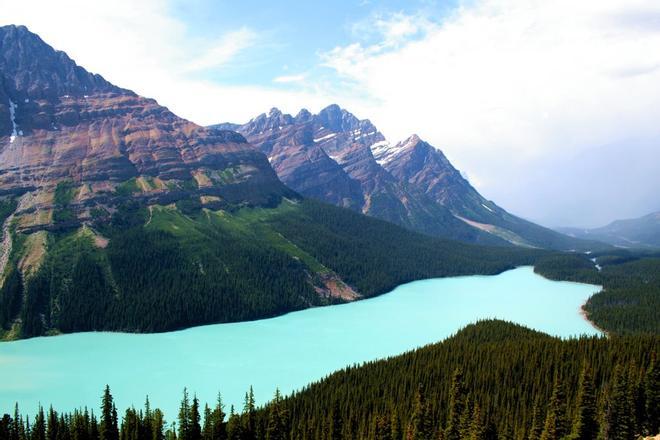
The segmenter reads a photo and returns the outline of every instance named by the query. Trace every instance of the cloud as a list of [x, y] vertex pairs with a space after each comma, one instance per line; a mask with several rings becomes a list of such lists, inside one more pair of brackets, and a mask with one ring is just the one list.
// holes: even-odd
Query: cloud
[[186, 70], [191, 71], [196, 71], [220, 67], [233, 59], [240, 52], [255, 44], [258, 35], [253, 31], [247, 28], [242, 28], [236, 31], [229, 32], [221, 37], [219, 41], [186, 66]]
[[256, 112], [269, 108], [281, 101], [286, 105], [294, 101], [302, 106], [307, 94], [291, 92], [286, 97], [282, 92], [261, 87], [233, 87], [204, 79], [204, 72], [229, 66], [246, 51], [259, 44], [258, 34], [249, 28], [221, 29], [216, 35], [206, 35], [201, 40], [193, 36], [188, 24], [178, 18], [169, 0], [115, 0], [108, 2], [81, 0], [61, 0], [56, 2], [37, 0], [0, 0], [1, 24], [23, 24], [57, 49], [66, 51], [78, 64], [120, 86], [131, 89], [142, 95], [154, 98], [181, 116], [203, 125], [223, 120], [246, 120]]
[[[213, 81], [210, 73], [234, 67], [237, 62], [254, 55], [270, 38], [237, 22], [236, 27], [221, 29], [200, 39], [172, 8], [172, 0], [114, 0], [110, 2], [83, 0], [0, 0], [1, 21], [26, 25], [54, 47], [65, 51], [80, 65], [142, 95], [152, 97], [181, 116], [203, 125], [223, 121], [244, 121], [274, 106], [293, 114], [303, 107], [316, 111], [333, 101], [372, 121], [394, 142], [416, 132], [442, 150], [487, 196], [515, 212], [552, 224], [559, 222], [558, 212], [570, 212], [575, 222], [593, 223], [641, 213], [660, 186], [648, 173], [623, 172], [614, 160], [618, 155], [637, 158], [633, 163], [660, 163], [660, 140], [660, 4], [655, 0], [466, 0], [440, 21], [422, 13], [371, 14], [348, 28], [352, 41], [322, 53], [316, 66], [310, 66], [303, 74], [267, 75], [264, 84], [239, 86]], [[573, 192], [566, 188], [599, 187], [594, 176], [606, 176], [611, 201], [602, 212], [584, 196], [580, 205], [569, 205]], [[624, 205], [632, 188], [646, 204]], [[610, 161], [589, 160], [605, 147]], [[552, 181], [553, 167], [561, 168], [561, 186]], [[582, 164], [589, 172], [580, 173], [576, 163]]]
[[[322, 62], [355, 88], [371, 97], [360, 108], [391, 138], [399, 139], [416, 132], [445, 151], [458, 166], [467, 170], [485, 194], [515, 211], [531, 215], [549, 200], [523, 200], [519, 195], [533, 193], [533, 188], [519, 188], [550, 159], [561, 158], [566, 164], [586, 151], [597, 151], [599, 146], [616, 144], [627, 149], [623, 154], [639, 154], [660, 164], [660, 147], [653, 152], [638, 150], [630, 138], [660, 141], [660, 68], [660, 27], [655, 19], [660, 11], [660, 4], [653, 0], [614, 1], [481, 0], [462, 5], [443, 21], [425, 25], [421, 36], [411, 30], [411, 17], [393, 16], [402, 26], [383, 26], [381, 39], [371, 44], [355, 41], [322, 54]], [[577, 175], [565, 176], [572, 185], [594, 185]], [[624, 176], [601, 168], [601, 174], [616, 181]], [[557, 194], [556, 210], [563, 209], [560, 200], [570, 198], [570, 194]], [[610, 211], [615, 216], [616, 199], [626, 194], [616, 193]], [[552, 212], [541, 220], [553, 223]], [[621, 189], [627, 186], [624, 180], [619, 181]]]
[[278, 83], [299, 83], [305, 80], [306, 78], [306, 74], [296, 74], [292, 75], [287, 75], [279, 76], [273, 79], [273, 82]]

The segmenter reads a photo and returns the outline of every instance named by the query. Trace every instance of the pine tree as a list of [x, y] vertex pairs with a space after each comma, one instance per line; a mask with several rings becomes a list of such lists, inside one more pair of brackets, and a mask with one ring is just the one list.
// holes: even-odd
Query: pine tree
[[486, 440], [486, 427], [483, 415], [479, 404], [475, 403], [473, 407], [470, 430], [469, 435], [469, 440]]
[[620, 364], [615, 369], [614, 375], [609, 397], [605, 420], [606, 425], [605, 432], [607, 440], [633, 440], [635, 437], [634, 427], [635, 423], [632, 411], [633, 405], [633, 399], [627, 371], [624, 370]]
[[235, 413], [234, 406], [231, 404], [230, 411], [227, 426], [227, 436], [229, 440], [241, 440], [241, 426], [240, 417]]
[[449, 398], [449, 414], [445, 431], [445, 440], [460, 440], [460, 434], [461, 420], [465, 409], [466, 397], [466, 392], [463, 381], [463, 375], [462, 370], [458, 369], [454, 371], [451, 383]]
[[199, 410], [199, 401], [196, 396], [194, 396], [192, 402], [190, 410], [190, 417], [188, 422], [189, 428], [189, 440], [201, 440], [201, 429], [200, 422], [201, 418]]
[[597, 419], [597, 407], [595, 391], [592, 377], [589, 369], [585, 366], [582, 371], [579, 384], [579, 389], [577, 399], [577, 405], [571, 433], [571, 439], [576, 440], [592, 440], [597, 437], [599, 430]]
[[395, 406], [391, 405], [392, 408], [391, 413], [391, 436], [392, 440], [401, 440], [402, 436], [401, 420], [400, 420], [398, 412]]
[[248, 393], [245, 394], [244, 405], [242, 416], [242, 440], [256, 440], [256, 414], [255, 416], [256, 408], [254, 394], [252, 386], [251, 386]]
[[336, 399], [332, 408], [330, 420], [329, 434], [330, 440], [342, 440], [343, 436], [343, 421], [338, 402]]
[[47, 430], [46, 434], [47, 440], [56, 440], [58, 436], [57, 433], [59, 424], [58, 422], [58, 418], [57, 414], [51, 406], [49, 409], [48, 413]]
[[154, 409], [152, 416], [151, 438], [147, 440], [165, 440], [165, 436], [164, 429], [165, 421], [163, 412], [159, 409]]
[[374, 433], [375, 440], [392, 440], [391, 422], [386, 416], [382, 415], [378, 415], [375, 420]]
[[39, 406], [37, 414], [32, 432], [31, 439], [34, 440], [46, 440], [46, 423], [43, 409], [40, 404]]
[[279, 389], [276, 389], [275, 395], [270, 405], [268, 423], [266, 433], [266, 440], [285, 440], [288, 434], [286, 429], [287, 423], [287, 413], [283, 406], [282, 399]]
[[644, 422], [646, 434], [651, 436], [660, 434], [660, 366], [658, 365], [656, 355], [654, 353], [644, 381], [645, 401], [645, 411]]
[[99, 431], [100, 440], [119, 440], [119, 433], [116, 408], [108, 385], [107, 384], [102, 398], [101, 411], [101, 415]]
[[191, 429], [190, 424], [191, 416], [191, 412], [189, 396], [186, 388], [184, 388], [183, 393], [183, 397], [180, 406], [178, 418], [178, 440], [192, 440], [190, 435]]
[[542, 440], [559, 440], [568, 433], [568, 424], [566, 418], [566, 397], [562, 381], [556, 376], [551, 398], [549, 402], [543, 431], [540, 438]]
[[432, 426], [429, 419], [428, 405], [421, 385], [419, 385], [417, 390], [408, 432], [407, 438], [411, 440], [430, 440], [432, 432]]
[[529, 440], [539, 440], [543, 431], [544, 424], [545, 418], [542, 410], [542, 406], [538, 397], [535, 400], [532, 412], [532, 422], [527, 438]]

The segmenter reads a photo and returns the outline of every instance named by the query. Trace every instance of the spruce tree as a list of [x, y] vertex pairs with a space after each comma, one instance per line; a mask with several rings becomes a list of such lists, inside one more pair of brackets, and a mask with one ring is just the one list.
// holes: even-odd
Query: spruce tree
[[108, 385], [107, 384], [102, 398], [100, 423], [99, 430], [99, 434], [100, 440], [119, 440], [119, 434], [116, 408]]
[[473, 406], [469, 436], [468, 435], [469, 440], [486, 440], [486, 426], [480, 405], [476, 402]]
[[165, 436], [164, 429], [165, 421], [163, 412], [158, 408], [153, 411], [152, 416], [151, 438], [147, 440], [165, 440]]
[[38, 410], [35, 420], [31, 435], [31, 440], [46, 440], [46, 422], [44, 413], [43, 409], [40, 404]]
[[646, 434], [651, 436], [660, 434], [660, 366], [658, 365], [656, 355], [654, 353], [644, 381], [645, 401], [645, 411], [644, 422]]
[[532, 413], [532, 422], [527, 438], [529, 440], [539, 440], [543, 431], [544, 424], [545, 420], [544, 414], [542, 410], [542, 406], [538, 397], [537, 397], [534, 402]]
[[227, 426], [227, 434], [228, 440], [241, 440], [241, 424], [240, 417], [235, 413], [234, 406], [231, 404], [230, 411]]
[[178, 418], [178, 440], [192, 440], [190, 436], [191, 429], [190, 424], [191, 417], [190, 412], [191, 412], [189, 396], [186, 388], [184, 388], [183, 393], [183, 397], [180, 406]]
[[597, 405], [595, 391], [592, 377], [589, 369], [585, 366], [580, 377], [576, 408], [571, 435], [571, 439], [576, 440], [592, 440], [597, 437], [599, 430], [597, 419]]
[[566, 397], [562, 381], [556, 376], [554, 383], [553, 392], [549, 402], [543, 431], [540, 438], [542, 440], [559, 440], [568, 433], [568, 424], [566, 418]]
[[276, 389], [275, 395], [269, 407], [269, 415], [266, 433], [266, 440], [285, 440], [288, 435], [286, 427], [287, 427], [287, 416], [286, 411], [283, 406], [282, 399], [279, 389]]
[[199, 408], [199, 401], [196, 396], [194, 396], [192, 402], [188, 424], [189, 426], [189, 436], [188, 440], [201, 440], [201, 429], [200, 422], [201, 418]]
[[421, 385], [419, 385], [416, 393], [415, 400], [408, 430], [408, 438], [411, 440], [430, 440], [432, 432], [432, 424], [430, 423], [429, 416], [428, 405], [426, 401], [425, 395]]
[[57, 432], [59, 424], [58, 422], [58, 418], [57, 414], [51, 406], [49, 409], [48, 414], [47, 429], [46, 436], [47, 440], [57, 440]]
[[249, 392], [245, 394], [244, 405], [242, 416], [242, 440], [256, 440], [256, 407], [253, 389], [251, 385], [250, 387]]
[[329, 434], [330, 440], [342, 440], [343, 436], [343, 421], [338, 402], [336, 399], [332, 408], [330, 420]]
[[391, 422], [386, 416], [382, 415], [378, 415], [375, 420], [374, 433], [375, 440], [392, 440]]
[[466, 397], [466, 393], [463, 381], [463, 372], [459, 369], [455, 369], [452, 379], [449, 396], [449, 414], [445, 431], [445, 440], [460, 440], [460, 436], [461, 420], [465, 409]]
[[632, 410], [634, 405], [632, 395], [628, 374], [621, 365], [617, 365], [615, 369], [613, 380], [610, 391], [605, 419], [606, 426], [605, 431], [606, 438], [609, 440], [632, 440], [636, 437], [634, 430], [635, 421]]

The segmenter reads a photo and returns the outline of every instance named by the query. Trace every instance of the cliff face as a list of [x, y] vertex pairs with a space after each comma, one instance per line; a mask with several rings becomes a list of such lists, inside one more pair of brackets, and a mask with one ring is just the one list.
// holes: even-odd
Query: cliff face
[[215, 127], [235, 129], [267, 155], [279, 177], [289, 186], [304, 195], [349, 208], [426, 234], [472, 242], [503, 245], [507, 244], [558, 249], [579, 249], [590, 246], [512, 215], [493, 202], [486, 199], [471, 185], [440, 151], [415, 135], [397, 144], [390, 144], [369, 120], [362, 120], [336, 105], [330, 105], [315, 115], [304, 109], [295, 116], [287, 115], [275, 108], [267, 114], [262, 114], [245, 124], [220, 124]]
[[434, 201], [417, 188], [403, 182], [378, 163], [372, 151], [374, 147], [387, 144], [385, 138], [369, 120], [360, 120], [349, 112], [333, 104], [314, 114], [302, 109], [296, 116], [286, 115], [274, 107], [268, 114], [262, 114], [243, 125], [233, 124], [217, 124], [217, 128], [232, 128], [245, 136], [247, 140], [267, 155], [271, 164], [283, 182], [303, 195], [352, 209], [412, 229], [437, 236], [467, 241], [505, 244], [506, 242], [476, 229], [457, 218], [445, 207]]
[[51, 209], [54, 190], [58, 183], [68, 181], [76, 188], [73, 204], [84, 218], [84, 211], [99, 205], [112, 205], [112, 196], [119, 186], [129, 181], [136, 194], [164, 199], [208, 195], [217, 203], [268, 204], [285, 195], [294, 196], [278, 179], [265, 156], [248, 144], [244, 137], [232, 131], [204, 128], [178, 117], [154, 100], [141, 97], [132, 92], [113, 85], [100, 76], [87, 72], [62, 52], [56, 51], [24, 27], [7, 26], [0, 28], [0, 194], [22, 194], [29, 192], [39, 200], [37, 207], [33, 202], [22, 208]]

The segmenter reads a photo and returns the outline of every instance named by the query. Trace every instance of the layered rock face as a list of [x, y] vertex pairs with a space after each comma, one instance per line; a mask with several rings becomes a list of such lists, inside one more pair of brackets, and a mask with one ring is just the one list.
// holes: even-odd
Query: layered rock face
[[506, 244], [503, 240], [474, 228], [457, 218], [441, 204], [435, 202], [418, 188], [403, 182], [378, 163], [374, 155], [377, 148], [388, 144], [385, 138], [369, 120], [362, 120], [336, 105], [330, 105], [315, 115], [303, 109], [296, 116], [286, 115], [274, 107], [268, 114], [262, 114], [243, 125], [224, 123], [213, 127], [235, 129], [268, 156], [271, 164], [283, 182], [303, 195], [345, 207], [428, 234], [471, 242]]
[[390, 144], [369, 120], [362, 120], [336, 105], [331, 105], [315, 115], [304, 109], [295, 117], [274, 109], [253, 119], [245, 124], [220, 124], [215, 127], [235, 129], [266, 154], [282, 181], [302, 194], [362, 212], [424, 233], [472, 242], [566, 249], [580, 248], [583, 244], [555, 232], [514, 216], [479, 194], [441, 152], [415, 135], [397, 144]]
[[55, 186], [62, 181], [71, 182], [76, 189], [73, 205], [87, 207], [108, 203], [119, 185], [132, 180], [139, 196], [174, 198], [209, 195], [220, 203], [270, 203], [283, 195], [294, 195], [278, 179], [265, 156], [247, 143], [243, 136], [231, 131], [204, 128], [178, 117], [154, 101], [113, 85], [100, 76], [89, 73], [80, 67], [63, 52], [56, 51], [22, 26], [0, 27], [0, 193], [5, 194], [39, 193], [41, 201], [34, 207], [49, 210]]

